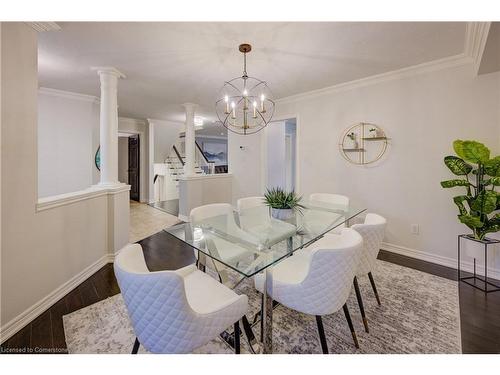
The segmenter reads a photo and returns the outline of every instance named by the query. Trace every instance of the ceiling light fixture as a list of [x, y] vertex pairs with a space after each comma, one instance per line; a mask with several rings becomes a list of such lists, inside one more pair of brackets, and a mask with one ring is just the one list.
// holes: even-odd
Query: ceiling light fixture
[[247, 75], [246, 66], [246, 54], [251, 51], [251, 44], [241, 44], [238, 50], [244, 54], [244, 62], [243, 75], [232, 79], [224, 83], [220, 97], [216, 102], [216, 113], [221, 124], [229, 130], [235, 133], [245, 135], [253, 134], [264, 128], [271, 120], [273, 116], [275, 108], [275, 104], [272, 98], [271, 92], [265, 81]]

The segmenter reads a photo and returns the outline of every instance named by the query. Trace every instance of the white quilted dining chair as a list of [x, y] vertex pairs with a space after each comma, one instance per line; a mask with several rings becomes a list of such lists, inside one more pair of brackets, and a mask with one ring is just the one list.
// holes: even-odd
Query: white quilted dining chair
[[258, 239], [262, 246], [269, 247], [288, 238], [296, 233], [297, 227], [289, 223], [271, 217], [269, 207], [266, 205], [264, 196], [255, 196], [253, 197], [247, 197], [238, 199], [237, 204], [238, 215], [240, 228]]
[[[344, 220], [342, 215], [327, 211], [313, 210], [306, 210], [305, 213], [307, 216], [306, 221], [308, 230], [314, 233], [319, 234], [323, 233], [329, 226], [334, 225], [340, 220]], [[347, 211], [349, 208], [349, 198], [343, 195], [326, 193], [312, 193], [309, 197], [309, 205], [327, 208], [334, 208]], [[342, 228], [345, 228], [345, 224], [342, 223], [328, 233], [339, 233]]]
[[265, 204], [264, 197], [260, 196], [254, 196], [250, 197], [241, 198], [237, 200], [237, 208], [239, 220], [240, 227], [244, 230], [248, 230], [253, 228], [258, 225], [265, 225], [270, 223], [271, 218], [269, 212], [269, 207]]
[[192, 265], [173, 271], [150, 272], [147, 268], [141, 246], [137, 244], [128, 244], [118, 254], [114, 263], [114, 270], [136, 337], [132, 354], [137, 353], [140, 343], [151, 353], [188, 353], [214, 339], [227, 328], [234, 324], [234, 340], [235, 352], [239, 354], [239, 340], [240, 336], [239, 321], [246, 312], [248, 307], [247, 295], [238, 295], [234, 292]]
[[[193, 227], [202, 226], [208, 224], [223, 233], [256, 245], [260, 242], [255, 237], [240, 229], [236, 223], [232, 206], [226, 203], [217, 203], [215, 204], [210, 204], [197, 207], [191, 210], [190, 215], [190, 222]], [[225, 239], [221, 236], [209, 236], [209, 233], [204, 233], [205, 237], [210, 237], [210, 241], [207, 242], [207, 246], [211, 246], [208, 250], [218, 258], [230, 263], [235, 264], [241, 259], [248, 259], [249, 255], [249, 251], [233, 242]], [[226, 277], [223, 271], [226, 268], [221, 263], [216, 261], [211, 258], [203, 257], [202, 265], [207, 266], [218, 272], [223, 282]], [[195, 256], [198, 257], [199, 253], [195, 250]]]
[[346, 196], [337, 194], [325, 193], [312, 193], [309, 197], [309, 201], [312, 202], [319, 202], [328, 203], [328, 204], [341, 206], [347, 208], [349, 205], [349, 198]]
[[369, 332], [368, 324], [359, 287], [357, 277], [368, 275], [370, 282], [378, 304], [379, 306], [381, 304], [379, 296], [372, 273], [380, 248], [382, 242], [385, 234], [385, 230], [387, 222], [385, 218], [379, 215], [372, 213], [368, 213], [365, 218], [364, 223], [360, 224], [354, 224], [351, 228], [359, 233], [363, 238], [363, 250], [360, 258], [360, 262], [354, 278], [354, 285], [357, 298], [365, 329], [366, 332]]
[[[323, 327], [322, 316], [333, 314], [342, 308], [351, 332], [356, 348], [359, 348], [357, 339], [346, 302], [349, 296], [353, 280], [357, 269], [362, 248], [363, 239], [356, 231], [347, 228], [342, 230], [340, 234], [330, 234], [325, 236], [311, 245], [309, 251], [292, 255], [276, 265], [272, 271], [273, 284], [272, 289], [267, 291], [273, 300], [285, 306], [306, 314], [315, 315], [322, 349], [324, 354], [329, 352]], [[262, 293], [264, 286], [264, 277], [261, 273], [255, 276], [255, 288]]]

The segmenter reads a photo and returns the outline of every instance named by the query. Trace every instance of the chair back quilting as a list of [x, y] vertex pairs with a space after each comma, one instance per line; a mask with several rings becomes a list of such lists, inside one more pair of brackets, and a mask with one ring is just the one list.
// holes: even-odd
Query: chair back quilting
[[276, 283], [273, 287], [273, 293], [278, 301], [283, 303], [287, 306], [301, 312], [313, 315], [326, 315], [338, 311], [346, 302], [350, 292], [354, 276], [358, 266], [359, 258], [362, 248], [362, 236], [350, 229], [343, 229], [339, 235], [328, 235], [316, 243], [311, 251], [303, 254], [309, 258], [308, 271], [304, 279], [299, 284], [284, 284]]
[[[201, 316], [191, 308], [187, 299], [183, 277], [175, 271], [148, 272], [145, 262], [141, 246], [137, 244], [132, 244], [122, 249], [115, 259], [114, 270], [134, 331], [141, 344], [149, 351], [155, 353], [188, 353], [210, 341], [226, 328], [217, 323], [217, 316]], [[236, 303], [235, 309], [239, 308]]]
[[384, 238], [386, 225], [387, 222], [385, 218], [379, 215], [371, 213], [368, 213], [363, 224], [354, 224], [351, 228], [357, 231], [363, 238], [363, 250], [361, 255], [357, 273], [356, 274], [360, 276], [365, 275], [373, 270], [380, 248], [382, 242]]

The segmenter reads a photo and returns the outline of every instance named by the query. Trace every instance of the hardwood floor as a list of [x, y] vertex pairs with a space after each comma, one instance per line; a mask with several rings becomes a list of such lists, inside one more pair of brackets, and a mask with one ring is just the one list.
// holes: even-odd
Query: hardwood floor
[[[462, 353], [500, 353], [500, 292], [486, 294], [483, 292], [463, 283], [459, 283], [459, 297], [461, 326], [462, 348]], [[458, 278], [456, 269], [451, 268], [427, 262], [381, 250], [378, 257], [379, 259], [415, 269], [438, 276], [454, 280]]]
[[[1, 345], [0, 353], [67, 353], [63, 327], [62, 316], [119, 293], [119, 289], [113, 271], [113, 265], [109, 263], [55, 304], [49, 309], [7, 341]], [[487, 295], [467, 285], [460, 283], [459, 291], [462, 344], [463, 353], [500, 353], [500, 292]], [[192, 263], [196, 261], [192, 249], [167, 233], [163, 231], [139, 241], [143, 248], [147, 264], [151, 271], [170, 269], [176, 269]], [[454, 269], [415, 259], [381, 250], [379, 254], [379, 259], [415, 269], [449, 279], [456, 280], [457, 275]]]

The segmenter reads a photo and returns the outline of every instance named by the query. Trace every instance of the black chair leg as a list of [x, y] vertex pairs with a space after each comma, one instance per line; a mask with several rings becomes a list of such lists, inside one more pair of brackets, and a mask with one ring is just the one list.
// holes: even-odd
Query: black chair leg
[[325, 335], [322, 319], [322, 317], [318, 315], [315, 315], [316, 319], [318, 331], [320, 339], [321, 346], [322, 348], [323, 354], [328, 354], [328, 348]]
[[378, 305], [380, 306], [381, 304], [377, 289], [374, 281], [373, 276], [371, 272], [368, 273], [368, 274], [372, 288], [374, 292]]
[[254, 345], [256, 343], [256, 339], [251, 326], [246, 315], [244, 315], [241, 320], [243, 325], [243, 330], [247, 338], [250, 345]]
[[359, 349], [359, 346], [356, 334], [354, 328], [349, 312], [347, 305], [348, 304], [344, 304], [343, 308], [346, 319], [351, 332], [355, 347]]
[[234, 346], [235, 354], [240, 354], [240, 330], [239, 321], [236, 321], [234, 325]]
[[354, 277], [354, 286], [357, 299], [364, 326], [366, 332], [369, 333], [369, 330], [367, 320], [365, 313], [362, 297], [360, 292], [359, 285], [357, 279], [357, 277]]
[[138, 352], [138, 351], [140, 344], [138, 338], [136, 337], [133, 347], [131, 355], [132, 354], [137, 354]]

